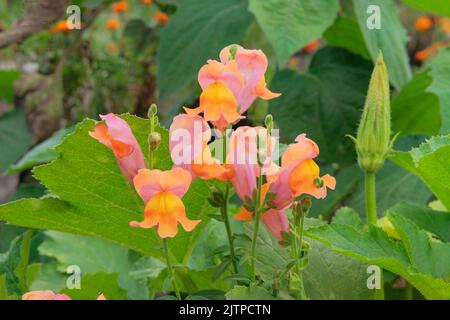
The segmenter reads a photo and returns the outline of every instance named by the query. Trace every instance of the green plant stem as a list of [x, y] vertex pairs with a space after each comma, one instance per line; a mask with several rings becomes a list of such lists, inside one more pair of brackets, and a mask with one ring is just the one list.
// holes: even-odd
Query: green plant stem
[[376, 200], [375, 177], [375, 173], [366, 171], [365, 174], [365, 191], [366, 207], [368, 223], [376, 225], [377, 223], [377, 215]]
[[227, 182], [225, 192], [223, 205], [221, 207], [221, 211], [225, 226], [227, 234], [229, 245], [230, 253], [232, 261], [233, 269], [236, 275], [239, 273], [236, 258], [234, 244], [233, 235], [232, 231], [228, 214], [228, 209], [229, 187], [229, 182]]
[[307, 296], [304, 287], [302, 271], [301, 266], [303, 258], [303, 246], [304, 220], [306, 213], [298, 213], [299, 217], [298, 221], [296, 221], [295, 226], [295, 233], [294, 240], [295, 244], [293, 248], [296, 261], [295, 268], [299, 281], [299, 300], [306, 300]]
[[263, 170], [260, 170], [260, 174], [258, 179], [257, 198], [256, 196], [255, 206], [254, 217], [255, 221], [254, 226], [252, 243], [251, 250], [251, 278], [254, 283], [256, 279], [255, 269], [256, 263], [256, 255], [257, 239], [259, 231], [261, 210], [261, 205], [262, 183], [262, 176], [261, 171]]
[[[368, 224], [377, 225], [377, 221], [378, 219], [377, 215], [376, 194], [376, 190], [375, 173], [365, 171], [365, 191], [366, 207]], [[380, 300], [384, 300], [385, 297], [384, 292], [384, 280], [383, 271], [381, 268], [380, 278], [380, 282], [381, 286], [379, 290], [378, 288], [375, 293], [375, 299]]]
[[167, 267], [168, 268], [172, 283], [173, 284], [177, 299], [180, 300], [181, 300], [181, 296], [178, 287], [174, 272], [170, 259], [169, 249], [168, 244], [168, 240], [165, 238], [162, 239], [163, 245], [163, 249], [166, 261]]

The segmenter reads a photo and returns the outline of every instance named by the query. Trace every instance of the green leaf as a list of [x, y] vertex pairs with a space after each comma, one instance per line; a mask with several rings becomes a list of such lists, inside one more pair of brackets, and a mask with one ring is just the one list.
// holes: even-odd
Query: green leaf
[[[425, 205], [432, 195], [432, 194], [426, 185], [418, 178], [413, 174], [391, 163], [387, 162], [376, 174], [376, 183], [377, 209], [380, 214], [401, 201], [406, 201], [420, 205]], [[347, 204], [361, 214], [362, 217], [365, 217], [365, 202], [364, 179], [364, 175], [359, 172], [360, 180], [357, 188]]]
[[293, 141], [299, 133], [307, 133], [308, 137], [317, 142], [321, 149], [320, 158], [330, 163], [336, 162], [353, 163], [355, 158], [353, 143], [344, 135], [355, 132], [360, 117], [361, 109], [364, 104], [365, 97], [372, 67], [370, 63], [357, 56], [339, 48], [327, 47], [317, 52], [312, 61], [308, 73], [300, 74], [293, 71], [281, 71], [276, 74], [270, 86], [273, 91], [283, 93], [278, 99], [271, 100], [269, 112], [273, 114], [275, 120], [280, 127], [280, 132], [287, 141]]
[[[95, 237], [111, 241], [131, 249], [163, 259], [163, 255], [160, 246], [160, 240], [154, 229], [148, 230], [129, 227], [129, 222], [133, 220], [142, 220], [144, 204], [123, 176], [111, 151], [89, 136], [88, 132], [94, 129], [95, 121], [86, 120], [77, 126], [76, 132], [68, 136], [63, 143], [55, 150], [62, 155], [57, 160], [49, 164], [36, 168], [34, 172], [37, 179], [49, 188], [48, 189], [59, 198], [26, 199], [0, 206], [0, 217], [13, 224], [35, 228], [48, 229]], [[210, 207], [206, 200], [209, 189], [204, 181], [197, 179], [183, 199], [188, 217], [204, 219], [214, 209]], [[207, 223], [201, 223], [191, 234], [180, 229], [178, 236], [170, 241], [172, 252], [179, 261], [185, 260], [185, 254], [190, 255], [191, 248]], [[149, 121], [128, 115], [123, 118], [128, 121], [145, 154], [148, 150], [147, 139], [149, 131]], [[155, 168], [166, 169], [172, 166], [168, 149], [168, 130], [157, 128], [162, 136], [162, 143], [155, 156]]]
[[20, 77], [20, 73], [18, 71], [14, 70], [0, 70], [0, 103], [2, 100], [10, 104], [13, 104], [14, 96], [14, 82]]
[[0, 254], [0, 275], [5, 275], [5, 282], [6, 292], [11, 295], [15, 295], [20, 296], [27, 291], [27, 268], [29, 260], [29, 252], [31, 239], [34, 233], [31, 231], [27, 231], [13, 240], [10, 245], [10, 249], [6, 253]]
[[176, 12], [171, 18], [170, 23], [163, 29], [158, 54], [159, 67], [158, 72], [158, 85], [163, 99], [177, 92], [196, 79], [199, 68], [209, 59], [217, 57], [220, 50], [227, 45], [239, 42], [245, 34], [247, 28], [252, 21], [252, 15], [247, 12], [247, 0], [185, 0], [178, 8]]
[[348, 17], [338, 17], [332, 26], [325, 32], [323, 37], [330, 45], [343, 48], [353, 53], [361, 56], [366, 59], [370, 60], [370, 54], [367, 48], [362, 34], [358, 24], [354, 18]]
[[414, 148], [409, 152], [403, 152], [397, 151], [388, 159], [391, 161], [404, 168], [419, 177], [433, 192], [439, 200], [440, 200], [448, 210], [450, 207], [450, 173], [448, 169], [450, 166], [450, 135], [445, 136], [439, 136], [433, 137], [426, 142], [421, 144], [418, 148]]
[[403, 202], [393, 207], [388, 210], [387, 214], [392, 213], [397, 214], [403, 216], [407, 218], [416, 224], [420, 228], [432, 233], [438, 237], [445, 242], [450, 242], [450, 213], [448, 212], [437, 211], [422, 207], [412, 204]]
[[270, 294], [267, 290], [261, 287], [255, 286], [248, 287], [244, 286], [236, 286], [225, 294], [227, 300], [278, 300]]
[[450, 92], [448, 89], [450, 85], [450, 48], [442, 48], [436, 57], [430, 64], [431, 71], [428, 73], [433, 80], [431, 85], [427, 90], [439, 97], [441, 118], [442, 126], [440, 132], [442, 134], [450, 134]]
[[[336, 253], [318, 241], [308, 238], [305, 239], [311, 246], [308, 256], [308, 264], [306, 268], [303, 272], [303, 277], [306, 294], [310, 299], [372, 299], [373, 292], [367, 289], [366, 280], [367, 280], [366, 265], [354, 259]], [[263, 280], [266, 286], [270, 286], [275, 282], [284, 282], [279, 278], [292, 261], [289, 256], [287, 249], [279, 245], [277, 241], [265, 228], [261, 228], [257, 244], [257, 257], [256, 268], [258, 276]], [[305, 222], [306, 227], [317, 226], [324, 225], [323, 221], [315, 219], [306, 219]], [[248, 223], [245, 227], [248, 234], [252, 232], [252, 227]]]
[[256, 19], [269, 40], [272, 44], [278, 58], [279, 65], [283, 66], [293, 54], [313, 41], [319, 39], [328, 27], [332, 24], [336, 17], [339, 9], [338, 2], [334, 0], [267, 0], [263, 1], [255, 0], [249, 0], [249, 10], [255, 15]]
[[46, 231], [47, 239], [39, 246], [39, 251], [42, 255], [55, 258], [59, 262], [58, 269], [64, 273], [69, 265], [78, 265], [83, 273], [95, 273], [99, 272], [112, 273], [117, 273], [119, 276], [119, 282], [121, 286], [128, 291], [128, 297], [131, 299], [148, 299], [147, 280], [135, 277], [131, 274], [136, 272], [134, 264], [129, 258], [129, 253], [127, 249], [113, 243], [93, 238], [52, 231]]
[[[375, 62], [378, 56], [380, 50], [382, 50], [384, 59], [386, 63], [389, 72], [390, 80], [396, 89], [401, 89], [411, 78], [411, 73], [408, 55], [406, 50], [407, 38], [407, 34], [401, 23], [397, 13], [397, 6], [394, 0], [353, 0], [354, 11], [360, 28], [373, 61]], [[371, 5], [377, 5], [380, 9], [381, 29], [368, 29], [367, 22], [370, 16], [367, 12], [367, 8]]]
[[107, 300], [124, 300], [128, 298], [124, 290], [119, 287], [118, 282], [118, 274], [97, 273], [95, 274], [88, 274], [84, 275], [81, 279], [81, 289], [64, 289], [59, 293], [66, 294], [74, 300], [96, 300], [99, 295], [103, 293]]
[[427, 1], [419, 0], [402, 0], [404, 3], [414, 8], [436, 14], [440, 16], [446, 16], [450, 17], [450, 4], [448, 1], [442, 0], [425, 0]]
[[32, 142], [30, 134], [26, 124], [24, 111], [21, 109], [17, 109], [0, 116], [0, 174], [4, 171], [22, 156], [30, 146]]
[[50, 162], [56, 159], [59, 154], [53, 149], [57, 146], [62, 142], [65, 136], [73, 131], [72, 127], [61, 130], [57, 132], [50, 138], [46, 140], [40, 144], [36, 146], [29, 151], [15, 164], [10, 166], [7, 173], [17, 173], [31, 168], [37, 165]]
[[394, 225], [397, 232], [401, 235], [402, 241], [394, 241], [379, 227], [371, 225], [362, 228], [344, 224], [333, 223], [329, 225], [307, 229], [306, 234], [330, 247], [337, 252], [352, 257], [369, 264], [374, 264], [402, 276], [428, 299], [450, 299], [450, 290], [448, 260], [450, 252], [449, 244], [440, 243], [429, 239], [425, 231], [421, 230], [411, 221], [397, 214], [390, 214], [389, 218]]
[[441, 126], [441, 120], [439, 100], [437, 96], [427, 90], [434, 80], [430, 77], [429, 72], [421, 72], [416, 74], [412, 80], [406, 84], [397, 96], [393, 99], [391, 104], [392, 120], [392, 132], [395, 133], [401, 132], [401, 135], [414, 134], [424, 134], [433, 135], [438, 134]]

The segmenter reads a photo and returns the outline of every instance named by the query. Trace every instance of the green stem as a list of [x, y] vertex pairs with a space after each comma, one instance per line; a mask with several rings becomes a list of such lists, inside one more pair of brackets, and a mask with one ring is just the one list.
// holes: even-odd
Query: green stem
[[222, 217], [223, 217], [226, 230], [229, 244], [231, 259], [232, 259], [232, 263], [235, 274], [239, 274], [238, 269], [235, 252], [233, 237], [229, 218], [228, 213], [228, 209], [229, 187], [229, 183], [226, 183], [226, 187], [225, 191], [223, 207], [222, 205], [221, 209]]
[[302, 271], [300, 267], [303, 259], [302, 252], [303, 254], [303, 240], [304, 218], [306, 214], [302, 212], [303, 213], [298, 213], [299, 217], [299, 222], [298, 220], [295, 226], [296, 232], [296, 236], [293, 238], [296, 238], [295, 253], [296, 263], [295, 268], [299, 281], [299, 300], [306, 300], [307, 298], [306, 293], [304, 287]]
[[377, 215], [376, 200], [375, 177], [375, 173], [366, 171], [365, 174], [365, 191], [366, 203], [367, 217], [369, 224], [377, 224]]
[[256, 254], [257, 238], [259, 231], [260, 222], [261, 206], [262, 181], [262, 176], [261, 171], [263, 170], [260, 170], [260, 174], [258, 180], [257, 199], [256, 197], [255, 208], [254, 217], [255, 221], [253, 235], [251, 250], [251, 278], [254, 283], [256, 279], [255, 269], [256, 263]]
[[168, 243], [168, 240], [165, 238], [162, 239], [163, 245], [163, 249], [166, 261], [167, 267], [168, 268], [172, 283], [175, 290], [176, 296], [178, 300], [181, 300], [181, 296], [178, 288], [177, 283], [174, 272], [172, 266], [170, 258]]
[[[366, 206], [368, 224], [377, 225], [377, 213], [376, 194], [376, 190], [375, 173], [366, 171], [365, 174], [365, 190]], [[384, 291], [384, 280], [383, 271], [381, 268], [380, 280], [381, 288], [376, 290], [375, 295], [375, 299], [380, 300], [384, 300], [385, 296]]]

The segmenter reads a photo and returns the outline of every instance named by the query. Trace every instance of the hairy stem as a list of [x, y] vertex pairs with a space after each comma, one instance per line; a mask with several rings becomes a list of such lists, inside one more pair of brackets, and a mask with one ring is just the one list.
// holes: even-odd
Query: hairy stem
[[[377, 223], [377, 213], [376, 194], [376, 190], [375, 173], [365, 171], [365, 195], [366, 203], [367, 219], [369, 224], [376, 225]], [[384, 292], [384, 283], [383, 270], [381, 270], [380, 277], [380, 289], [376, 289], [375, 295], [375, 299], [380, 300], [384, 300], [385, 297]]]
[[224, 198], [224, 202], [221, 208], [221, 211], [225, 226], [227, 234], [229, 245], [230, 253], [232, 261], [233, 269], [236, 274], [238, 274], [238, 269], [235, 252], [234, 244], [233, 235], [228, 214], [228, 208], [229, 188], [229, 184], [227, 181]]
[[181, 300], [181, 296], [178, 287], [173, 268], [171, 262], [170, 257], [168, 244], [168, 240], [165, 238], [162, 239], [163, 244], [163, 248], [164, 254], [166, 261], [167, 267], [169, 271], [170, 277], [178, 300]]
[[255, 219], [254, 225], [253, 236], [251, 250], [251, 278], [254, 283], [256, 279], [255, 269], [256, 263], [256, 256], [257, 238], [259, 231], [259, 229], [261, 217], [260, 217], [262, 209], [261, 206], [262, 181], [262, 176], [261, 172], [258, 179], [257, 198], [256, 196], [254, 215], [254, 221]]

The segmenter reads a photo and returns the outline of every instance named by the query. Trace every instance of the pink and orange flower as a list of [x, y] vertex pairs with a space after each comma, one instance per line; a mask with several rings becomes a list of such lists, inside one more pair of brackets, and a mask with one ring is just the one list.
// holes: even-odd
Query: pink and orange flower
[[89, 132], [89, 135], [94, 138], [107, 147], [112, 150], [116, 158], [123, 173], [130, 183], [133, 181], [139, 170], [145, 167], [145, 160], [140, 146], [133, 134], [131, 129], [126, 121], [113, 114], [104, 115], [100, 116], [104, 123], [98, 124], [93, 132]]
[[201, 220], [191, 220], [187, 218], [184, 204], [181, 199], [188, 190], [192, 180], [191, 174], [187, 171], [181, 168], [174, 168], [168, 171], [142, 169], [134, 179], [134, 185], [136, 190], [146, 204], [144, 216], [144, 220], [141, 222], [134, 221], [130, 222], [130, 226], [134, 227], [147, 228], [158, 227], [158, 235], [162, 238], [175, 237], [178, 232], [178, 223], [180, 223], [184, 229], [189, 232], [193, 230]]
[[199, 70], [198, 80], [203, 92], [200, 98], [200, 104], [198, 108], [190, 109], [185, 108], [186, 112], [191, 115], [196, 115], [203, 112], [205, 120], [213, 123], [219, 130], [223, 131], [228, 125], [232, 124], [245, 117], [243, 115], [258, 97], [263, 99], [268, 100], [278, 97], [280, 94], [271, 92], [266, 85], [265, 75], [268, 64], [267, 56], [260, 50], [249, 50], [237, 45], [231, 45], [224, 48], [220, 53], [220, 62], [215, 60], [210, 60]]
[[[319, 168], [313, 159], [319, 155], [319, 149], [316, 143], [303, 134], [296, 137], [296, 143], [289, 145], [282, 157], [282, 164], [280, 169], [275, 176], [268, 177], [268, 183], [263, 186], [263, 200], [267, 193], [271, 193], [275, 196], [271, 200], [271, 207], [267, 212], [262, 215], [262, 220], [277, 239], [281, 240], [281, 232], [289, 230], [289, 225], [285, 210], [291, 206], [297, 197], [305, 194], [320, 199], [325, 198], [327, 194], [327, 188], [334, 189], [336, 183], [335, 178], [327, 174], [321, 177]], [[253, 213], [244, 208], [234, 218], [243, 221], [250, 221], [253, 217]], [[255, 181], [252, 186], [256, 186], [256, 177], [251, 176]]]

